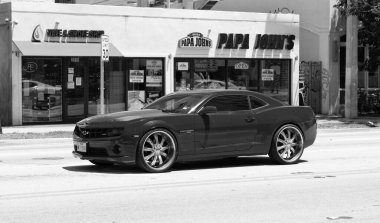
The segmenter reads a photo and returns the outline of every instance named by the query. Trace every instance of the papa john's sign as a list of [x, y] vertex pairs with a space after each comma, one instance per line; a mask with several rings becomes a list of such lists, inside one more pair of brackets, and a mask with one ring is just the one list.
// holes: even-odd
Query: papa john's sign
[[194, 32], [189, 34], [185, 37], [179, 40], [178, 45], [179, 48], [211, 48], [212, 46], [212, 40], [208, 38], [203, 36], [203, 34], [196, 32]]

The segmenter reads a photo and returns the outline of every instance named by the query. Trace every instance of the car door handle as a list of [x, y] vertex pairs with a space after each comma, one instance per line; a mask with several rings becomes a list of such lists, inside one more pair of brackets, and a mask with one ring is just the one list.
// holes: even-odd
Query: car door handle
[[252, 116], [249, 116], [245, 118], [245, 121], [250, 123], [251, 122], [255, 120], [256, 119]]

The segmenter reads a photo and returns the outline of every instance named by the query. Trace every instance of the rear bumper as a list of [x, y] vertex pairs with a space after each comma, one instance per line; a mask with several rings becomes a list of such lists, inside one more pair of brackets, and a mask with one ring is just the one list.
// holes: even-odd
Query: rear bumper
[[312, 145], [315, 141], [317, 134], [317, 124], [316, 122], [311, 124], [306, 124], [305, 127], [306, 127], [304, 133], [305, 140], [304, 144], [304, 148], [305, 148]]

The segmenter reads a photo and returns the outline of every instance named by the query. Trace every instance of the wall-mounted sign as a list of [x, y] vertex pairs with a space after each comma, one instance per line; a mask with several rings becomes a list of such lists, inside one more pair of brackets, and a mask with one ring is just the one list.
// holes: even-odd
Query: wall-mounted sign
[[32, 36], [32, 41], [35, 42], [40, 42], [44, 39], [42, 39], [43, 37], [43, 33], [42, 29], [40, 25], [37, 25], [34, 30]]
[[130, 83], [144, 83], [144, 70], [130, 70], [130, 78], [129, 76]]
[[180, 71], [188, 71], [189, 69], [189, 63], [187, 62], [178, 62], [177, 65], [177, 70]]
[[226, 49], [249, 49], [249, 34], [237, 34], [229, 33], [231, 34], [224, 33], [220, 33], [218, 38], [218, 42], [217, 47], [219, 49], [223, 48]]
[[41, 41], [50, 42], [100, 42], [100, 37], [104, 34], [104, 30], [79, 30], [57, 29], [46, 29], [45, 34], [45, 36], [42, 29], [40, 25], [37, 25], [34, 30], [32, 36], [32, 42], [43, 42]]
[[26, 73], [36, 72], [38, 70], [38, 66], [37, 63], [33, 62], [26, 62], [22, 67], [23, 71], [28, 72]]
[[262, 69], [261, 78], [264, 81], [273, 81], [274, 79], [274, 69]]
[[286, 50], [292, 50], [294, 46], [295, 35], [275, 35], [261, 34], [257, 34], [256, 37], [255, 46], [254, 44], [254, 49], [275, 49], [280, 50], [284, 49], [284, 45]]
[[178, 45], [179, 48], [211, 48], [212, 46], [212, 40], [208, 38], [203, 36], [203, 34], [197, 32], [193, 32], [193, 33], [188, 34], [188, 36], [183, 38], [179, 40]]
[[240, 63], [236, 63], [234, 66], [235, 70], [245, 70], [249, 69], [249, 65], [248, 64], [243, 62], [238, 62]]

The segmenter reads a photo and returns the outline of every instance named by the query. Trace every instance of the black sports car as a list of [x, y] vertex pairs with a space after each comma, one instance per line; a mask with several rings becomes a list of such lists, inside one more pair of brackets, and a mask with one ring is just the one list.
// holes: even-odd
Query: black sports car
[[117, 163], [135, 163], [143, 169], [149, 172], [161, 172], [166, 171], [177, 161], [186, 161], [232, 157], [247, 155], [259, 155], [268, 154], [273, 161], [282, 164], [293, 164], [299, 160], [305, 148], [313, 144], [316, 137], [317, 129], [315, 116], [311, 108], [306, 106], [287, 106], [268, 96], [256, 92], [237, 90], [201, 90], [172, 93], [159, 99], [139, 111], [126, 111], [90, 117], [78, 122], [73, 133], [74, 146], [73, 155], [97, 165], [111, 165]]

